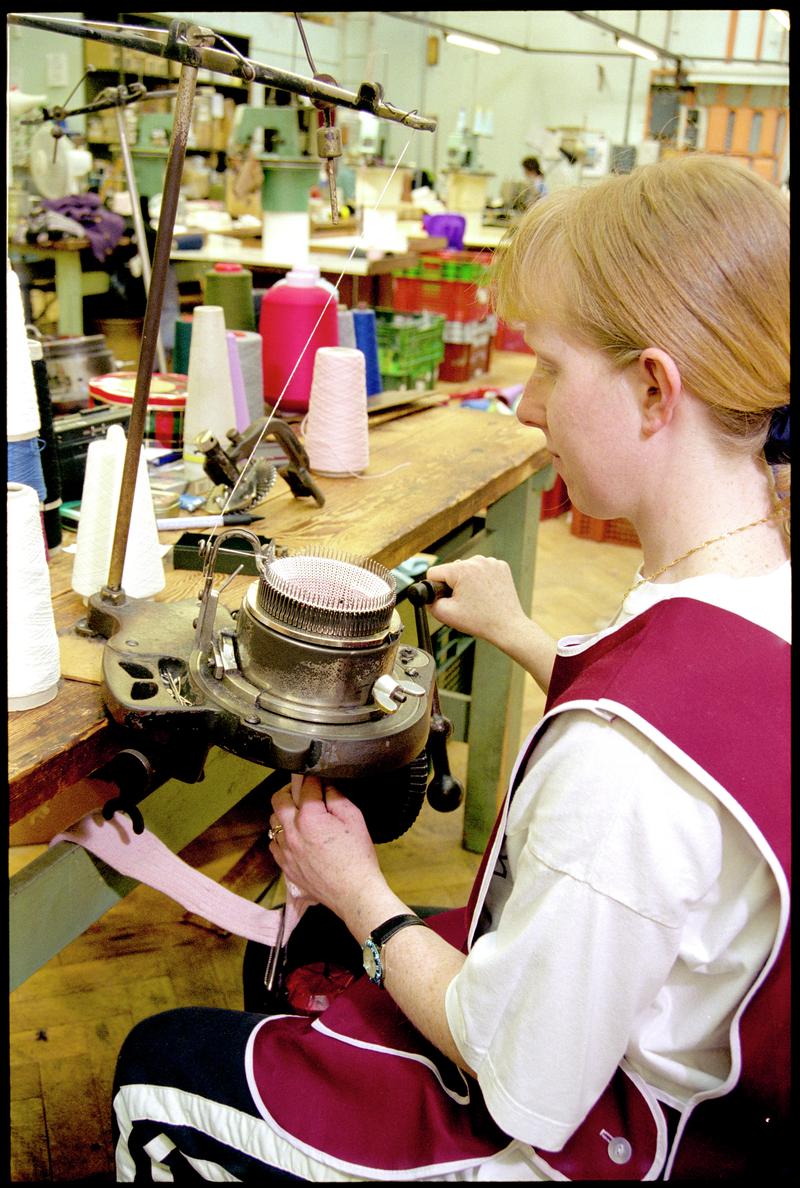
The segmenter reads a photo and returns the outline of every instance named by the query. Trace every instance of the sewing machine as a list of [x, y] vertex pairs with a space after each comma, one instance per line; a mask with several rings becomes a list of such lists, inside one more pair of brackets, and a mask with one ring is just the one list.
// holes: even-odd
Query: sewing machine
[[232, 137], [232, 156], [239, 150], [244, 154], [249, 150], [262, 167], [261, 209], [274, 212], [307, 210], [309, 189], [319, 180], [320, 163], [316, 153], [314, 137], [317, 123], [317, 112], [311, 107], [269, 105], [262, 107], [243, 105], [237, 108]]

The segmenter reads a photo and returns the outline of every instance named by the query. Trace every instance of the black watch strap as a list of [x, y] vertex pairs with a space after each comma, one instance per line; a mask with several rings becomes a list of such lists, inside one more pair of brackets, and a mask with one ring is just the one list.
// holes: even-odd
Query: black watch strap
[[371, 932], [370, 938], [376, 946], [381, 947], [397, 932], [407, 926], [416, 924], [425, 925], [425, 921], [415, 914], [407, 913], [392, 917]]
[[384, 985], [385, 968], [383, 961], [383, 949], [388, 940], [399, 931], [408, 926], [415, 925], [425, 925], [425, 921], [415, 914], [405, 913], [389, 919], [372, 931], [362, 947], [365, 970], [370, 981], [379, 987]]

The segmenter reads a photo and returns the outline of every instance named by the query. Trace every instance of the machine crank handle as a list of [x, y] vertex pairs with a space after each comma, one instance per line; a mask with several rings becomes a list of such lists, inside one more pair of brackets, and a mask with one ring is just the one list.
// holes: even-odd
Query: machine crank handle
[[441, 597], [451, 597], [452, 589], [446, 582], [424, 579], [410, 586], [407, 591], [407, 596], [415, 608], [427, 605]]
[[[433, 769], [433, 775], [427, 789], [427, 800], [436, 811], [445, 812], [453, 811], [460, 805], [463, 798], [463, 787], [450, 773], [446, 742], [452, 730], [451, 722], [441, 713], [437, 686], [434, 680], [431, 699], [432, 704], [428, 751]], [[420, 649], [424, 650], [433, 658], [433, 650], [425, 607], [437, 598], [449, 596], [453, 591], [446, 583], [423, 580], [408, 587], [407, 595], [415, 610], [415, 621]]]
[[434, 810], [444, 813], [453, 811], [459, 807], [462, 802], [464, 793], [463, 786], [450, 772], [446, 743], [452, 729], [451, 722], [439, 712], [432, 714], [430, 732], [428, 740], [428, 751], [434, 773], [427, 788], [426, 795], [429, 803]]

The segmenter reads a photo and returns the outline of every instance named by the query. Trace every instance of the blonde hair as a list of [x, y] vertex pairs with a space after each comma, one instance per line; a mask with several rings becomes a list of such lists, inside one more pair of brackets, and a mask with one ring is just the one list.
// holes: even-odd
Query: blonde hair
[[[496, 312], [509, 323], [545, 318], [560, 322], [624, 369], [648, 346], [660, 346], [677, 361], [686, 389], [708, 405], [727, 438], [755, 454], [763, 448], [773, 411], [789, 403], [789, 207], [785, 195], [748, 169], [726, 158], [697, 155], [668, 159], [590, 185], [559, 190], [532, 206], [497, 251], [490, 278]], [[788, 482], [788, 466], [778, 484]]]

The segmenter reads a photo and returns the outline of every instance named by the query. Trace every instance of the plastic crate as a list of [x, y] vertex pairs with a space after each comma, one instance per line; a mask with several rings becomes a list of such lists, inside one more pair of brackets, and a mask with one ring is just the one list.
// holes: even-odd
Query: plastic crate
[[393, 309], [400, 312], [418, 312], [425, 311], [441, 314], [445, 319], [465, 322], [485, 319], [489, 313], [489, 292], [473, 282], [444, 279], [429, 279], [423, 276], [393, 276]]
[[[417, 313], [399, 313], [395, 310], [377, 309], [376, 314], [376, 330], [379, 366], [383, 377], [415, 376], [429, 371], [437, 366], [444, 357], [444, 344], [443, 337], [445, 321], [442, 316], [425, 312]], [[389, 387], [398, 385], [390, 382]]]
[[474, 638], [452, 628], [444, 627], [436, 631], [432, 639], [434, 658], [437, 669], [437, 686], [443, 690], [467, 694], [471, 692], [474, 661]]
[[436, 385], [439, 377], [439, 364], [424, 362], [415, 367], [400, 373], [381, 372], [382, 387], [385, 391], [400, 390], [424, 391], [433, 389]]
[[500, 350], [532, 354], [531, 349], [524, 340], [523, 330], [511, 328], [499, 320], [495, 333], [494, 342], [495, 349]]
[[451, 250], [419, 256], [419, 274], [428, 279], [454, 280], [482, 284], [486, 281], [489, 261], [485, 253]]
[[636, 547], [640, 547], [640, 541], [631, 523], [625, 519], [601, 520], [586, 515], [573, 507], [572, 514], [571, 531], [573, 535], [586, 539], [604, 542], [615, 543]]
[[469, 343], [475, 346], [483, 346], [493, 337], [496, 321], [492, 314], [485, 319], [468, 322], [456, 321], [445, 321], [443, 336], [444, 343]]
[[439, 379], [448, 382], [461, 382], [486, 373], [489, 369], [491, 358], [491, 338], [487, 337], [485, 341], [477, 344], [468, 342], [444, 344], [444, 358], [439, 367]]
[[551, 490], [542, 492], [540, 519], [544, 520], [558, 517], [569, 511], [571, 504], [565, 483], [560, 476], [556, 476], [555, 482]]

